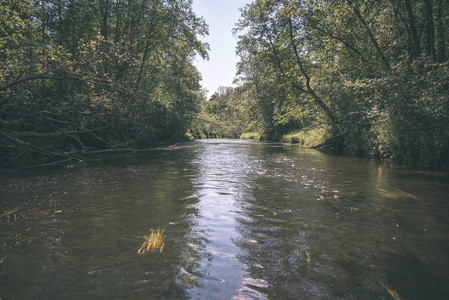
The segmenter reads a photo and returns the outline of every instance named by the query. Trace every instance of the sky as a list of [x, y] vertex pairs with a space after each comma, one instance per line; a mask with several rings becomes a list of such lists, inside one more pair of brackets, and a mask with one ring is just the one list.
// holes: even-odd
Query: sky
[[235, 53], [235, 48], [237, 44], [237, 37], [232, 35], [232, 30], [240, 17], [240, 13], [239, 9], [252, 2], [251, 0], [193, 0], [193, 9], [197, 16], [203, 18], [209, 26], [209, 36], [201, 37], [201, 40], [210, 44], [209, 61], [203, 61], [201, 57], [196, 58], [195, 64], [203, 78], [201, 85], [208, 90], [208, 97], [215, 93], [220, 86], [231, 86], [236, 72], [236, 66], [238, 59]]

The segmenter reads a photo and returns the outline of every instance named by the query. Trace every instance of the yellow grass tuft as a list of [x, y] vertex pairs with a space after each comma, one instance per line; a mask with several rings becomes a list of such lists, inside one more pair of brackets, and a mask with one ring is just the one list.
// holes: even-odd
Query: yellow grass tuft
[[4, 217], [8, 215], [18, 211], [18, 207], [13, 209], [12, 209], [4, 212], [4, 213], [0, 215], [0, 218]]
[[164, 247], [164, 238], [165, 238], [164, 234], [164, 230], [158, 229], [155, 232], [152, 228], [151, 230], [151, 234], [150, 235], [137, 252], [139, 254], [143, 254], [148, 251], [153, 250], [157, 250], [161, 253]]
[[385, 284], [379, 281], [379, 282], [387, 291], [394, 300], [401, 300], [401, 299], [398, 294], [395, 290], [391, 289]]
[[248, 133], [243, 133], [240, 137], [240, 139], [251, 140], [260, 140], [261, 137], [259, 133], [255, 132], [246, 132]]

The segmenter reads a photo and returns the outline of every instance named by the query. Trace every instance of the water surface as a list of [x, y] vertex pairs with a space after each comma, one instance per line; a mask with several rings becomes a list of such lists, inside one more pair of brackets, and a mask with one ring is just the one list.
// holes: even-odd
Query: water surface
[[292, 146], [228, 140], [205, 140], [152, 151], [145, 154], [115, 157], [81, 167], [0, 175], [0, 299], [330, 299], [393, 299], [394, 294], [403, 299], [449, 299], [449, 198], [449, 176], [447, 172], [400, 167], [383, 162], [327, 155], [317, 151]]

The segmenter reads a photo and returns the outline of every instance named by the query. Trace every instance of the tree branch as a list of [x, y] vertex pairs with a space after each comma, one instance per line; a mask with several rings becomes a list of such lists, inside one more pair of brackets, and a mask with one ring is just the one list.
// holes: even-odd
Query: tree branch
[[362, 15], [360, 11], [352, 2], [352, 0], [346, 0], [346, 1], [353, 12], [362, 24], [367, 32], [370, 39], [375, 48], [377, 53], [381, 59], [382, 62], [386, 70], [390, 70], [390, 65], [388, 60], [384, 55], [380, 47], [371, 30], [366, 22], [365, 18]]

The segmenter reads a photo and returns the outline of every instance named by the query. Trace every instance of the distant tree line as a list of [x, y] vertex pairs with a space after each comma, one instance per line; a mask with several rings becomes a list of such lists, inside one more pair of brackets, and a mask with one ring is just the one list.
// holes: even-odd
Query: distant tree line
[[287, 94], [279, 95], [275, 95], [275, 91], [279, 92], [278, 87], [273, 87], [273, 92], [270, 96], [265, 97], [264, 101], [260, 101], [251, 83], [246, 82], [239, 86], [233, 87], [221, 86], [209, 99], [201, 104], [201, 111], [189, 132], [196, 138], [240, 138], [242, 134], [251, 133], [258, 133], [255, 137], [267, 140], [278, 140], [282, 135], [302, 127], [300, 112], [298, 107], [292, 108], [288, 111], [276, 115], [276, 108], [273, 101], [274, 97], [288, 97]]
[[81, 159], [90, 154], [131, 150], [182, 138], [196, 116], [204, 97], [201, 92], [200, 75], [192, 63], [196, 55], [207, 58], [208, 45], [199, 41], [199, 36], [208, 34], [208, 28], [204, 21], [192, 13], [192, 0], [0, 0], [0, 156], [1, 168], [22, 167], [32, 165], [51, 164]]

